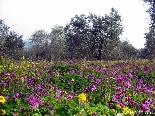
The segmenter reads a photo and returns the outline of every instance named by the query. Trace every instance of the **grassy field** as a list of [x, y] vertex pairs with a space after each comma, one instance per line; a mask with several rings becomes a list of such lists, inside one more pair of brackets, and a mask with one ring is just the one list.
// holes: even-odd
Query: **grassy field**
[[0, 59], [0, 115], [27, 116], [52, 116], [50, 115], [59, 116], [115, 116], [119, 114], [123, 116], [142, 116], [146, 115], [153, 116], [155, 112], [155, 60], [146, 60], [142, 59], [134, 60], [106, 61], [74, 61], [70, 60], [50, 62], [42, 61], [35, 61], [33, 62], [25, 61], [23, 56], [20, 61], [10, 60], [5, 60], [2, 56]]

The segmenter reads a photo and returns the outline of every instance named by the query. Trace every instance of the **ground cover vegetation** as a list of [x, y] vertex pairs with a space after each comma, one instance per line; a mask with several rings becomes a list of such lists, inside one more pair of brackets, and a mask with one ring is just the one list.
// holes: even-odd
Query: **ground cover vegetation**
[[0, 111], [1, 115], [25, 116], [29, 115], [36, 116], [46, 116], [50, 115], [59, 116], [108, 116], [115, 116], [119, 114], [125, 116], [142, 116], [146, 115], [153, 116], [153, 113], [155, 113], [155, 60], [145, 60], [143, 59], [133, 60], [99, 61], [85, 61], [73, 60], [46, 62], [48, 61], [26, 61], [23, 56], [20, 61], [12, 60], [7, 60], [1, 57], [0, 62]]
[[155, 3], [151, 0], [142, 0], [145, 2], [150, 4], [150, 9], [147, 11], [150, 15], [150, 23], [149, 32], [145, 34], [146, 41], [144, 49], [135, 49], [128, 41], [121, 41], [120, 36], [123, 32], [123, 28], [121, 16], [118, 13], [118, 11], [112, 8], [110, 13], [103, 16], [98, 16], [91, 13], [88, 15], [80, 14], [82, 15], [75, 15], [65, 27], [57, 25], [53, 27], [50, 33], [48, 33], [44, 30], [36, 30], [29, 39], [31, 46], [26, 46], [21, 35], [14, 31], [10, 31], [8, 26], [0, 18], [0, 98], [0, 115], [27, 116], [46, 116], [50, 115], [61, 116], [116, 116], [142, 116], [146, 115], [153, 116], [155, 112], [155, 51], [154, 31], [155, 25], [154, 15]]

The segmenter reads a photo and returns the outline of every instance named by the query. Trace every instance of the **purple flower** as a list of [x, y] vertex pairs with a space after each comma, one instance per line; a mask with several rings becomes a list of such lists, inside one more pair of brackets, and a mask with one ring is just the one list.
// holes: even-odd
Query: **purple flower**
[[141, 85], [144, 84], [142, 79], [140, 79], [138, 83]]
[[60, 98], [60, 96], [56, 94], [55, 94], [54, 98], [59, 100]]
[[110, 107], [114, 106], [112, 105], [114, 104], [110, 101], [108, 101], [109, 108]]
[[38, 103], [35, 101], [31, 101], [30, 104], [32, 108], [36, 108], [39, 107], [39, 103]]
[[97, 116], [99, 115], [95, 112], [91, 115], [93, 116]]
[[149, 89], [145, 89], [145, 92], [149, 94], [152, 94], [153, 91]]
[[19, 93], [15, 93], [14, 98], [15, 99], [19, 98]]
[[60, 90], [56, 88], [56, 92], [62, 94], [62, 90]]
[[20, 108], [21, 111], [22, 109], [22, 114], [25, 114], [26, 112], [25, 108]]
[[150, 110], [150, 106], [151, 106], [150, 102], [152, 102], [152, 99], [151, 98], [149, 99], [142, 104], [142, 110], [145, 111], [149, 112]]
[[122, 101], [119, 101], [116, 103], [122, 107], [125, 107], [125, 103]]
[[116, 77], [116, 81], [119, 83], [123, 84], [123, 79], [120, 75], [117, 79]]
[[126, 84], [127, 87], [130, 87], [131, 85], [129, 81], [127, 81]]
[[[56, 107], [53, 107], [53, 105], [49, 103], [49, 106], [50, 109], [49, 108], [48, 110], [50, 113], [52, 115], [56, 113], [55, 108]], [[53, 108], [51, 112], [50, 108], [51, 109], [52, 108]]]
[[66, 100], [68, 101], [74, 97], [75, 96], [73, 96], [69, 94], [69, 96], [68, 94]]
[[131, 99], [130, 96], [127, 96], [126, 100], [128, 104], [133, 105], [134, 105], [134, 103]]
[[30, 102], [29, 104], [30, 104], [32, 108], [34, 108], [39, 107], [39, 103], [43, 102], [43, 101], [38, 99], [38, 95], [37, 97], [35, 96], [30, 96], [30, 98], [26, 98], [26, 100]]
[[121, 92], [121, 87], [119, 86], [117, 86], [115, 87], [118, 92]]
[[96, 81], [96, 85], [97, 84], [101, 83], [101, 79], [97, 79]]
[[97, 90], [95, 85], [93, 85], [91, 89], [91, 91], [96, 91]]
[[94, 79], [96, 77], [93, 75], [89, 75], [90, 80], [91, 79]]
[[14, 114], [11, 116], [18, 116], [18, 114]]
[[142, 104], [142, 110], [145, 111], [149, 112], [150, 110], [150, 105], [146, 103]]
[[142, 90], [141, 86], [137, 86], [136, 88], [136, 92], [138, 92]]
[[82, 69], [81, 71], [79, 68], [78, 73], [82, 74]]
[[117, 101], [123, 97], [121, 94], [117, 93], [116, 92], [113, 96], [113, 100], [116, 101]]

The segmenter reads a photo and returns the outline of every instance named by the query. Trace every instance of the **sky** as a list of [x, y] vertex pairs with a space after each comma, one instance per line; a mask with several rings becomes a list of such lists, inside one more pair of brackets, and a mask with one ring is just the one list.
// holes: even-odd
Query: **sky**
[[145, 42], [144, 33], [148, 32], [149, 22], [149, 15], [146, 11], [149, 6], [145, 4], [142, 0], [0, 0], [0, 19], [3, 19], [6, 25], [10, 26], [10, 30], [12, 30], [22, 35], [24, 40], [29, 39], [30, 37], [36, 30], [43, 29], [48, 32], [50, 32], [54, 25], [60, 25], [65, 26], [75, 15], [79, 15], [83, 14], [87, 15], [91, 13], [98, 15], [103, 16], [110, 13], [112, 7], [116, 10], [117, 10], [122, 19], [123, 31], [123, 35], [120, 36], [121, 40], [129, 40], [130, 43], [136, 48], [143, 48]]

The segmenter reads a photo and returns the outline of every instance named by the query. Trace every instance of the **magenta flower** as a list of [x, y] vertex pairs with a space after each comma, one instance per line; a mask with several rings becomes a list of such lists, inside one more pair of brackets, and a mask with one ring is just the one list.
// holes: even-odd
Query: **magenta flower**
[[91, 115], [93, 116], [97, 116], [99, 115], [95, 112]]
[[11, 116], [20, 116], [18, 114], [14, 114]]
[[56, 92], [62, 94], [62, 90], [60, 90], [57, 88], [56, 87]]
[[95, 85], [93, 85], [91, 89], [91, 91], [96, 91], [97, 90]]
[[118, 92], [121, 92], [121, 87], [119, 86], [117, 86], [115, 87]]
[[56, 94], [55, 94], [54, 98], [59, 100], [60, 98], [60, 96]]
[[[50, 109], [48, 109], [49, 113], [52, 115], [56, 113], [55, 107], [51, 104], [49, 102], [49, 107]], [[53, 110], [51, 112], [50, 108], [51, 109]], [[52, 108], [53, 108], [54, 109], [52, 109]]]
[[40, 100], [35, 96], [30, 96], [30, 98], [26, 98], [26, 101], [27, 99], [30, 103], [28, 104], [30, 104], [32, 108], [36, 108], [39, 107], [39, 103], [43, 102], [44, 101]]
[[127, 96], [126, 100], [128, 104], [133, 105], [134, 105], [134, 103], [131, 99], [130, 96]]
[[90, 80], [91, 79], [94, 79], [96, 77], [93, 75], [89, 75]]
[[142, 105], [142, 110], [145, 111], [149, 112], [150, 110], [150, 105], [151, 105], [149, 101], [152, 99], [148, 99], [150, 100], [144, 102]]
[[117, 79], [116, 77], [116, 81], [119, 83], [123, 84], [123, 79], [120, 75]]
[[73, 96], [69, 94], [68, 96], [67, 94], [66, 100], [68, 101], [74, 97], [75, 96]]
[[101, 79], [97, 79], [96, 81], [96, 85], [97, 84], [101, 83]]
[[115, 93], [113, 96], [113, 100], [116, 101], [117, 101], [123, 97], [124, 96], [118, 93]]
[[22, 114], [25, 114], [26, 112], [25, 108], [20, 108], [21, 111], [22, 109]]
[[32, 108], [36, 108], [40, 106], [39, 105], [40, 101], [39, 103], [35, 101], [31, 101], [30, 104]]
[[125, 103], [122, 101], [119, 101], [116, 103], [122, 107], [125, 107]]
[[131, 85], [129, 81], [127, 81], [126, 84], [127, 87], [130, 87]]
[[15, 93], [14, 98], [14, 99], [18, 99], [20, 97], [19, 94], [20, 93]]

